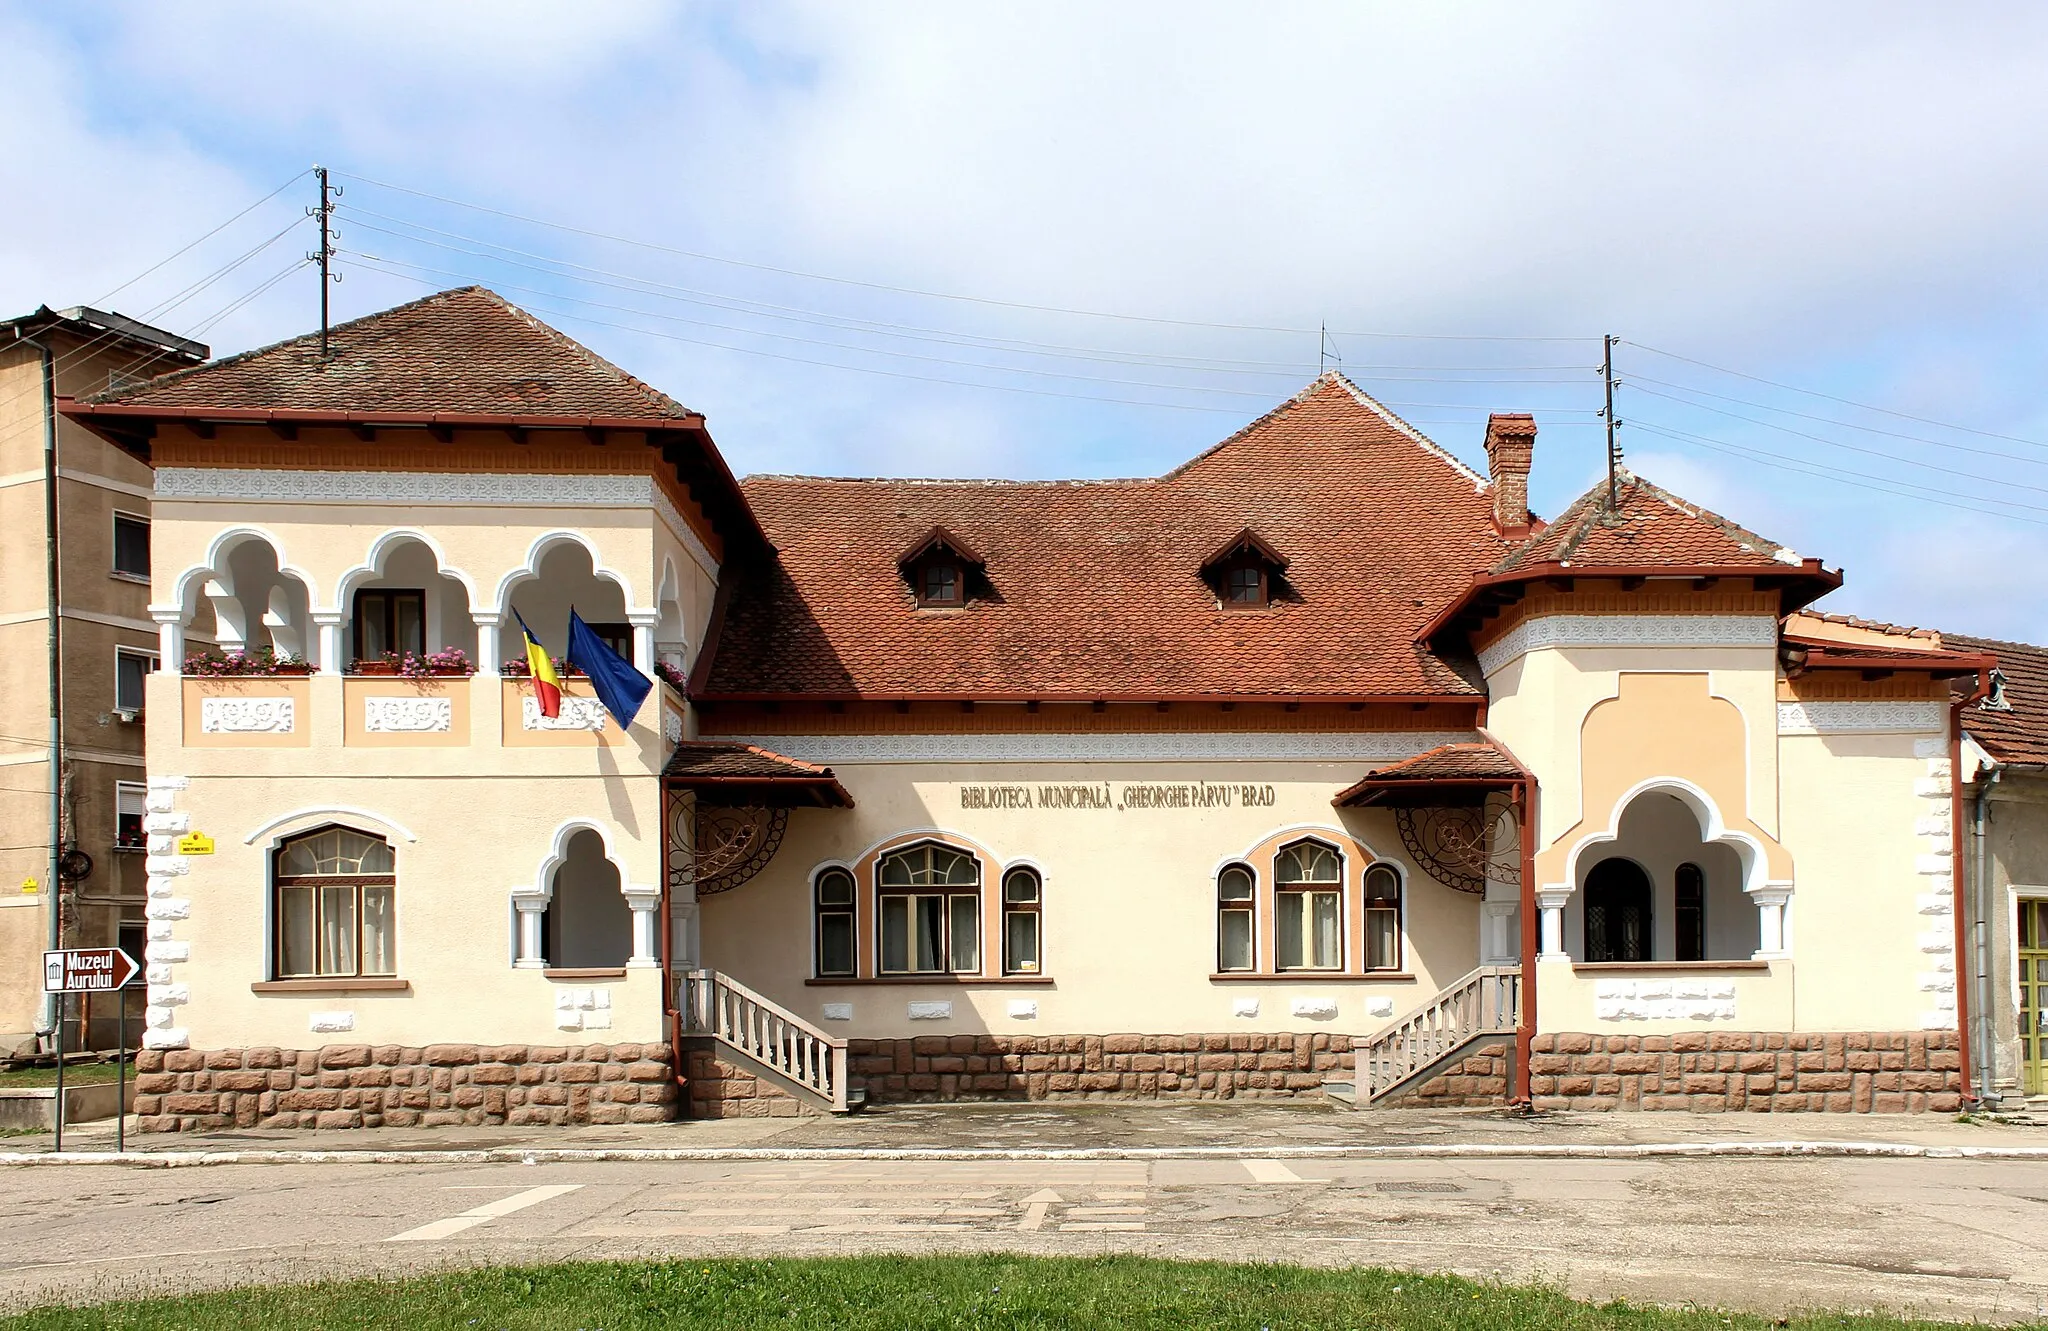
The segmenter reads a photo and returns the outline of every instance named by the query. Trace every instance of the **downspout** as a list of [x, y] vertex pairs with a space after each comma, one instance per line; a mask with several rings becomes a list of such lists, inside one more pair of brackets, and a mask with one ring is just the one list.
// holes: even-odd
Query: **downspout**
[[1521, 837], [1521, 941], [1519, 1010], [1516, 1037], [1515, 1085], [1511, 1096], [1514, 1106], [1526, 1110], [1533, 1107], [1531, 1064], [1533, 1040], [1537, 1027], [1537, 954], [1540, 924], [1537, 911], [1535, 884], [1535, 779], [1527, 776], [1517, 784], [1515, 794]]
[[1970, 1026], [1972, 985], [1962, 970], [1969, 952], [1966, 920], [1968, 891], [1962, 781], [1962, 717], [1964, 709], [1982, 699], [1989, 691], [1988, 671], [1979, 670], [1972, 693], [1951, 703], [1949, 734], [1951, 825], [1951, 891], [1953, 930], [1953, 957], [1957, 966], [1955, 990], [1959, 1061], [1960, 1097], [1965, 1110], [1977, 1101], [1973, 1079], [1973, 1041]]
[[1993, 1025], [1993, 1012], [1990, 922], [1994, 917], [1993, 878], [1988, 850], [1988, 802], [1993, 788], [2003, 775], [2003, 767], [1995, 764], [1986, 773], [1980, 772], [1973, 799], [1972, 853], [1974, 962], [1972, 980], [1972, 996], [1978, 1029], [1975, 1033], [1979, 1066], [1976, 1084], [1987, 1093], [1996, 1081], [1997, 1050]]
[[[47, 652], [47, 684], [49, 707], [48, 752], [49, 807], [48, 812], [48, 857], [45, 888], [46, 912], [45, 949], [55, 951], [61, 947], [60, 863], [62, 852], [62, 740], [61, 612], [58, 543], [57, 447], [53, 352], [47, 343], [17, 332], [17, 340], [36, 347], [40, 354], [44, 415], [44, 515], [46, 546]], [[47, 1036], [57, 1030], [59, 994], [43, 993], [37, 1034]]]

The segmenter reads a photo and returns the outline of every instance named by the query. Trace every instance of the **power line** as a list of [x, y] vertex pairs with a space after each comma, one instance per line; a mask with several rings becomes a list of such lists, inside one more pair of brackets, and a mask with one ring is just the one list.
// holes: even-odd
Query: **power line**
[[[1016, 385], [978, 382], [814, 359], [632, 326], [546, 306], [533, 305], [537, 312], [594, 326], [612, 328], [687, 344], [819, 367], [926, 382], [1119, 405], [1238, 414], [1239, 408], [1116, 398], [1059, 392]], [[428, 286], [435, 283], [380, 265], [382, 261], [355, 251], [344, 251], [370, 270]], [[1482, 411], [1485, 407], [1456, 403], [1413, 403], [1385, 402], [1387, 406], [1435, 408]], [[1110, 380], [1135, 386], [1157, 388], [1167, 391], [1184, 391], [1191, 386]], [[972, 368], [990, 368], [999, 373], [1029, 372], [960, 362], [946, 362]], [[856, 348], [843, 348], [859, 354], [899, 354]], [[1244, 394], [1270, 400], [1268, 394]], [[1212, 392], [1238, 392], [1212, 388]]]
[[1812, 389], [1791, 385], [1631, 341], [1630, 345], [1654, 354], [1787, 391], [1800, 393], [1853, 407], [1918, 423], [2035, 447], [2048, 447], [2040, 441], [1961, 425], [1898, 411]]
[[310, 167], [295, 174], [271, 191], [215, 227], [142, 272], [113, 288], [90, 303], [96, 307], [119, 292], [149, 276], [278, 196], [308, 173]]
[[[746, 315], [881, 336], [1034, 355], [1195, 372], [1298, 378], [1305, 370], [1305, 362], [1223, 360], [1139, 353], [994, 337], [838, 315], [686, 287], [523, 250], [486, 239], [446, 231], [348, 204], [342, 209], [354, 224], [376, 233], [557, 278]], [[1585, 367], [1572, 364], [1498, 368], [1520, 371], [1582, 371]], [[703, 325], [767, 336], [784, 335], [709, 323]], [[467, 275], [413, 263], [424, 270], [476, 281]], [[1487, 380], [1482, 382], [1571, 383], [1569, 379], [1549, 380]], [[395, 231], [363, 220], [364, 216], [390, 222], [404, 230]], [[1465, 367], [1385, 366], [1389, 369], [1449, 369], [1463, 371]], [[482, 251], [429, 238], [429, 235], [487, 248]], [[569, 269], [592, 276], [580, 279], [556, 270]], [[379, 255], [386, 262], [410, 262]], [[1481, 382], [1462, 378], [1443, 382]]]
[[[1122, 386], [1153, 388], [1170, 391], [1227, 395], [1270, 402], [1272, 394], [1266, 391], [1128, 379], [956, 359], [879, 347], [864, 346], [695, 319], [669, 313], [607, 303], [515, 284], [503, 284], [505, 288], [574, 302], [582, 306], [740, 334], [851, 352], [860, 355], [887, 356], [905, 360], [1011, 374]], [[475, 280], [471, 274], [354, 250], [345, 251], [357, 258], [401, 266], [465, 281]], [[1478, 380], [1417, 379], [1388, 381], [1483, 384], [1491, 381]], [[1432, 407], [1465, 404], [1405, 404]]]
[[[1217, 323], [1062, 307], [906, 287], [805, 271], [684, 249], [537, 218], [348, 173], [337, 173], [360, 183], [527, 224], [682, 257], [790, 277], [916, 297], [1044, 313], [1168, 326], [1234, 331], [1313, 335], [1319, 330], [1267, 325]], [[1442, 341], [1527, 342], [1565, 343], [1590, 341], [1583, 337], [1452, 334], [1399, 334], [1335, 330], [1335, 336]]]

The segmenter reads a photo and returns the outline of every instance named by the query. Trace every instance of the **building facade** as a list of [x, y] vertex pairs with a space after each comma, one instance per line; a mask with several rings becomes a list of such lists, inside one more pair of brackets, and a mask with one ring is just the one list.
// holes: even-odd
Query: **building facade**
[[[1958, 716], [1987, 683], [1994, 655], [1813, 612], [1840, 575], [1626, 472], [1545, 524], [1526, 507], [1535, 422], [1495, 415], [1480, 475], [1334, 374], [1162, 478], [1022, 484], [730, 476], [699, 417], [481, 289], [462, 289], [336, 328], [328, 359], [308, 337], [63, 406], [68, 416], [155, 468], [152, 617], [161, 630], [147, 763], [149, 1058], [138, 1109], [150, 1126], [599, 1121], [843, 1109], [870, 1100], [1100, 1096], [1334, 1096], [1354, 1102], [1716, 1109], [1951, 1110], [1971, 1093], [1959, 984]], [[572, 608], [657, 684], [623, 726], [572, 671], [559, 717], [545, 716], [522, 666], [523, 624], [559, 654]]]
[[[143, 690], [156, 661], [156, 628], [148, 616], [151, 472], [146, 464], [55, 412], [55, 397], [91, 394], [205, 360], [207, 347], [123, 316], [88, 308], [46, 309], [0, 322], [0, 600], [0, 823], [8, 835], [0, 839], [0, 1055], [51, 1046], [54, 1011], [41, 994], [39, 955], [48, 946], [130, 945], [141, 956], [145, 896], [140, 823], [144, 771]], [[68, 1046], [115, 1047], [116, 998], [108, 995], [75, 999]], [[61, 687], [51, 688], [52, 561], [60, 610], [55, 620]], [[51, 836], [53, 775], [59, 791], [55, 854]], [[57, 717], [61, 754], [52, 769], [52, 717]], [[130, 1004], [139, 1034], [142, 1002]]]

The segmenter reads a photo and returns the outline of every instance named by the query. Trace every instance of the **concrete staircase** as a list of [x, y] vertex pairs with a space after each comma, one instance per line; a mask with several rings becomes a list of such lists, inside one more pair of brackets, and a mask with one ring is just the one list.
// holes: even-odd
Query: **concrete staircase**
[[709, 1039], [722, 1057], [811, 1107], [833, 1114], [851, 1113], [866, 1104], [866, 1092], [850, 1086], [846, 1041], [826, 1034], [795, 1014], [715, 971], [698, 970], [684, 973], [677, 981], [676, 1023], [679, 1058], [685, 1039]]
[[1521, 975], [1517, 967], [1482, 967], [1472, 971], [1371, 1038], [1354, 1044], [1353, 1081], [1327, 1081], [1322, 1089], [1329, 1099], [1353, 1108], [1369, 1108], [1427, 1082], [1481, 1049], [1511, 1045], [1519, 1018]]

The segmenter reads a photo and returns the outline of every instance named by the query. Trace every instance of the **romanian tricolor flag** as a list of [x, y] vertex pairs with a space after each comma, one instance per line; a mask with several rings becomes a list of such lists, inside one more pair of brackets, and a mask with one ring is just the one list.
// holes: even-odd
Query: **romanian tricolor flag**
[[526, 656], [538, 707], [543, 717], [559, 718], [562, 694], [559, 677], [548, 654], [521, 616], [515, 611], [515, 617], [524, 635]]

